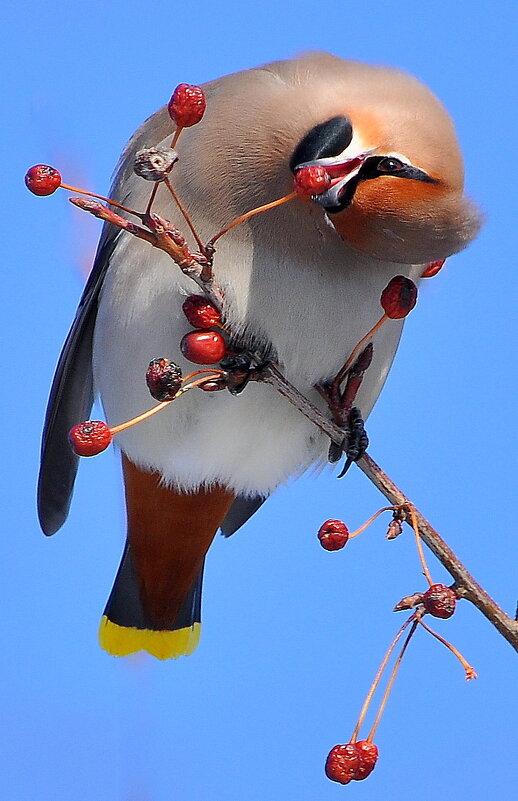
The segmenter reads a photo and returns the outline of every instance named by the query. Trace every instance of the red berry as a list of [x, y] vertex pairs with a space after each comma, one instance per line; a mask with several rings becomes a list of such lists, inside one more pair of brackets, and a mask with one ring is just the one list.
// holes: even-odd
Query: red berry
[[435, 276], [442, 268], [446, 260], [442, 259], [428, 263], [421, 274], [421, 278], [430, 278]]
[[186, 359], [197, 364], [213, 364], [219, 362], [226, 354], [227, 350], [226, 343], [223, 337], [220, 333], [206, 330], [198, 330], [186, 334], [182, 339], [180, 345], [182, 353]]
[[78, 424], [71, 429], [68, 435], [69, 443], [76, 454], [80, 456], [94, 456], [106, 449], [110, 444], [112, 440], [111, 430], [105, 422], [101, 421], [85, 421]]
[[25, 182], [28, 189], [36, 195], [41, 196], [49, 195], [55, 192], [61, 184], [61, 174], [54, 168], [47, 165], [40, 164], [34, 166], [29, 169], [25, 176]]
[[323, 548], [329, 551], [334, 551], [342, 549], [348, 541], [349, 533], [347, 526], [340, 520], [330, 519], [323, 523], [318, 532], [318, 538]]
[[294, 188], [297, 193], [306, 196], [319, 195], [326, 191], [329, 187], [331, 183], [331, 177], [327, 171], [323, 166], [315, 165], [303, 167], [296, 171], [294, 181]]
[[146, 382], [149, 390], [152, 397], [161, 402], [172, 400], [178, 392], [182, 383], [182, 371], [176, 364], [165, 358], [161, 358], [150, 361], [146, 373]]
[[444, 619], [450, 618], [454, 614], [457, 598], [455, 592], [448, 587], [442, 584], [434, 584], [424, 593], [422, 601], [426, 611], [436, 617]]
[[355, 744], [348, 743], [334, 746], [329, 753], [326, 760], [325, 769], [325, 773], [330, 780], [340, 783], [344, 785], [355, 779], [360, 766], [360, 759]]
[[375, 744], [367, 740], [335, 746], [329, 753], [326, 761], [325, 772], [329, 779], [345, 785], [354, 780], [359, 781], [367, 778], [375, 767], [378, 757], [378, 750]]
[[192, 326], [196, 328], [205, 328], [218, 325], [221, 318], [221, 314], [211, 301], [203, 295], [190, 295], [185, 300], [182, 306], [182, 309], [187, 319]]
[[375, 767], [378, 757], [378, 749], [375, 744], [367, 740], [356, 741], [356, 750], [359, 757], [359, 766], [354, 777], [355, 780], [362, 780], [368, 777]]
[[200, 121], [204, 114], [206, 106], [205, 94], [202, 88], [198, 86], [183, 83], [177, 86], [168, 104], [169, 115], [176, 124], [180, 128], [193, 126]]
[[380, 301], [386, 315], [392, 319], [400, 319], [406, 317], [416, 304], [417, 300], [417, 288], [414, 282], [402, 275], [398, 275], [393, 278], [382, 292]]

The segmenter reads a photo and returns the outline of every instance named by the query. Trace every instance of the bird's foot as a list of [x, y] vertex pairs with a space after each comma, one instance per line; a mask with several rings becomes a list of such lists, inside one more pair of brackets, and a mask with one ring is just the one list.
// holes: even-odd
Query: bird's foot
[[365, 453], [369, 445], [369, 441], [360, 409], [357, 406], [350, 409], [347, 431], [346, 445], [344, 449], [346, 460], [343, 468], [337, 478], [341, 478], [347, 473], [352, 463], [359, 460]]
[[231, 394], [238, 395], [244, 390], [250, 381], [261, 381], [261, 375], [263, 370], [271, 362], [266, 360], [258, 362], [258, 354], [243, 349], [243, 351], [231, 354], [225, 357], [220, 363], [220, 368], [226, 372], [225, 385]]

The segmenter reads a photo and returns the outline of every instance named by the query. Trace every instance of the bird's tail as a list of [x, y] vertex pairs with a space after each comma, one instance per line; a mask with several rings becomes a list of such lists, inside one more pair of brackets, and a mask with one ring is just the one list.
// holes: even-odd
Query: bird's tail
[[124, 656], [143, 650], [162, 660], [191, 654], [195, 649], [200, 638], [201, 622], [201, 601], [203, 570], [203, 565], [179, 612], [166, 628], [164, 623], [157, 627], [146, 613], [142, 603], [139, 585], [133, 561], [130, 545], [126, 543], [120, 566], [99, 627], [99, 641], [102, 648], [113, 656]]
[[121, 563], [100, 625], [100, 644], [110, 654], [121, 656], [143, 649], [161, 660], [192, 653], [199, 641], [202, 576], [205, 557], [216, 532], [232, 505], [234, 494], [220, 485], [187, 493], [163, 485], [159, 474], [138, 467], [123, 455], [123, 465], [128, 527], [127, 540]]

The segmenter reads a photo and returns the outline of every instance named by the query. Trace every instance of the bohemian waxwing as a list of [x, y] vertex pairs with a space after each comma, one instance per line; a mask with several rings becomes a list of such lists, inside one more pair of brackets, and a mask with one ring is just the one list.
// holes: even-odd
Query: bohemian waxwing
[[[380, 316], [379, 296], [391, 277], [402, 273], [416, 282], [427, 262], [442, 259], [464, 248], [476, 236], [480, 217], [463, 194], [463, 165], [452, 121], [436, 97], [416, 79], [394, 69], [373, 67], [320, 52], [227, 76], [206, 85], [207, 111], [201, 123], [182, 132], [173, 183], [205, 242], [239, 214], [291, 192], [294, 168], [322, 164], [342, 179], [313, 203], [301, 198], [250, 219], [220, 239], [214, 265], [215, 279], [224, 291], [224, 318], [239, 340], [269, 352], [289, 381], [322, 409], [323, 402], [313, 386], [336, 375], [349, 353]], [[242, 394], [192, 392], [154, 417], [120, 434], [128, 521], [127, 546], [100, 626], [101, 645], [112, 654], [123, 655], [143, 648], [161, 659], [193, 651], [199, 636], [201, 586], [204, 558], [217, 529], [233, 534], [280, 483], [313, 465], [325, 463], [330, 441], [268, 384], [250, 383]], [[108, 423], [113, 426], [138, 414], [150, 406], [144, 375], [150, 359], [167, 356], [188, 372], [193, 369], [180, 353], [179, 342], [189, 328], [181, 309], [185, 296], [197, 290], [165, 253], [106, 224], [95, 262], [58, 365], [46, 418], [39, 489], [40, 520], [45, 534], [53, 534], [66, 519], [78, 463], [67, 442], [67, 430], [89, 416], [95, 393], [100, 395]], [[124, 151], [111, 195], [121, 203], [143, 211], [151, 186], [133, 173], [134, 154], [144, 147], [169, 145], [174, 128], [166, 109], [159, 110], [135, 134]], [[374, 338], [374, 355], [355, 402], [367, 418], [384, 384], [401, 335], [402, 320], [392, 320]], [[164, 188], [157, 195], [157, 210], [183, 230], [186, 226]]]

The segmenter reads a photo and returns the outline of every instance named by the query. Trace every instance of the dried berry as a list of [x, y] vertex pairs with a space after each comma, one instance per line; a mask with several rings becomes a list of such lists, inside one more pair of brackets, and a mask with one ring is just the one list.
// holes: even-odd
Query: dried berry
[[421, 278], [430, 278], [435, 276], [442, 268], [446, 260], [442, 259], [428, 263], [421, 274]]
[[334, 551], [342, 549], [348, 541], [349, 535], [349, 531], [346, 525], [340, 520], [329, 519], [323, 523], [318, 532], [318, 538], [323, 548], [329, 551]]
[[348, 744], [340, 744], [333, 747], [327, 757], [325, 767], [325, 773], [330, 780], [346, 785], [355, 778], [360, 765], [360, 759], [354, 744]]
[[378, 749], [376, 745], [368, 740], [356, 741], [356, 749], [359, 759], [359, 765], [353, 778], [356, 780], [362, 780], [368, 777], [375, 767], [378, 757]]
[[182, 309], [187, 319], [192, 326], [196, 328], [206, 328], [218, 325], [222, 316], [219, 311], [209, 299], [202, 295], [189, 295], [183, 303]]
[[454, 614], [457, 598], [455, 592], [448, 587], [442, 584], [434, 584], [423, 594], [423, 604], [427, 612], [436, 617], [444, 619], [450, 618]]
[[182, 371], [178, 365], [166, 358], [159, 358], [151, 361], [146, 372], [146, 382], [149, 390], [152, 397], [161, 402], [172, 400], [178, 392], [182, 384]]
[[199, 330], [190, 332], [183, 337], [180, 344], [181, 350], [186, 359], [197, 364], [213, 364], [219, 362], [226, 354], [227, 349], [225, 340], [222, 335], [218, 332]]
[[386, 535], [386, 537], [389, 541], [396, 538], [403, 533], [403, 527], [401, 521], [397, 519], [393, 519], [389, 524]]
[[303, 167], [296, 171], [294, 181], [294, 189], [297, 193], [308, 197], [321, 194], [327, 190], [331, 183], [331, 177], [327, 171], [323, 166], [315, 165]]
[[393, 278], [385, 288], [381, 295], [380, 301], [386, 315], [392, 319], [400, 319], [406, 317], [415, 306], [417, 301], [417, 288], [413, 281], [402, 275], [398, 275]]
[[177, 86], [168, 104], [168, 111], [170, 116], [179, 128], [190, 127], [194, 125], [200, 121], [204, 114], [206, 106], [205, 94], [201, 87], [184, 83]]
[[80, 456], [94, 456], [106, 449], [110, 444], [112, 440], [112, 434], [110, 429], [104, 421], [85, 421], [78, 424], [71, 429], [68, 435], [69, 443], [76, 454]]
[[360, 781], [368, 777], [374, 768], [378, 758], [378, 750], [375, 744], [367, 740], [363, 740], [355, 743], [351, 743], [334, 746], [329, 753], [326, 762], [325, 771], [328, 778], [345, 785], [353, 780]]
[[54, 168], [47, 165], [40, 164], [34, 166], [29, 169], [25, 176], [25, 183], [28, 189], [36, 195], [41, 196], [49, 195], [55, 192], [61, 184], [61, 174]]
[[146, 180], [158, 182], [164, 180], [168, 175], [173, 165], [178, 159], [178, 155], [176, 151], [170, 148], [146, 148], [137, 152], [134, 161], [133, 168], [135, 173]]

